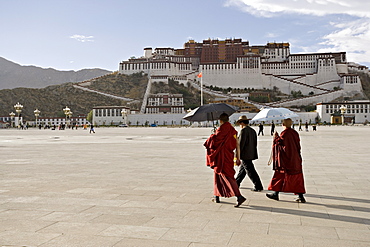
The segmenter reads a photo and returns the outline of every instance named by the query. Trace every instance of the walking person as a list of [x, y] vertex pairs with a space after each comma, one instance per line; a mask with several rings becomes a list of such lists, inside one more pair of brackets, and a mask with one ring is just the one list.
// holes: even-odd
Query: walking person
[[299, 121], [299, 131], [302, 131], [302, 123], [303, 122]]
[[249, 121], [245, 115], [238, 118], [237, 124], [240, 124], [241, 130], [239, 136], [239, 148], [237, 148], [236, 159], [238, 164], [241, 160], [241, 165], [240, 165], [238, 174], [236, 178], [236, 181], [239, 186], [247, 174], [254, 185], [253, 191], [258, 192], [264, 190], [259, 176], [254, 166], [253, 161], [254, 160], [258, 159], [257, 144], [257, 135], [255, 130], [249, 126]]
[[283, 127], [284, 129], [281, 134], [275, 133], [273, 144], [273, 150], [272, 154], [274, 174], [267, 189], [273, 191], [273, 193], [267, 193], [266, 196], [271, 199], [279, 200], [279, 192], [288, 192], [298, 194], [297, 202], [306, 202], [304, 197], [305, 191], [302, 163], [299, 133], [291, 128], [292, 123], [292, 119], [285, 119], [283, 122]]
[[94, 133], [95, 133], [94, 129], [94, 125], [92, 124], [90, 125], [90, 129], [89, 133], [93, 132]]
[[275, 125], [273, 121], [272, 120], [271, 129], [271, 136], [273, 136], [275, 131]]
[[259, 124], [259, 128], [258, 137], [261, 133], [262, 135], [263, 136], [264, 136], [264, 132], [263, 131], [264, 127], [262, 123]]
[[309, 130], [309, 126], [307, 120], [305, 123], [305, 129], [307, 133]]
[[214, 196], [213, 201], [220, 204], [220, 197], [230, 197], [237, 196], [237, 201], [234, 207], [238, 207], [247, 200], [241, 194], [235, 178], [234, 161], [234, 151], [237, 147], [237, 132], [233, 126], [229, 122], [229, 117], [225, 112], [219, 116], [220, 127], [216, 129], [215, 133], [208, 138], [204, 144], [207, 150], [206, 161], [206, 165], [214, 170]]

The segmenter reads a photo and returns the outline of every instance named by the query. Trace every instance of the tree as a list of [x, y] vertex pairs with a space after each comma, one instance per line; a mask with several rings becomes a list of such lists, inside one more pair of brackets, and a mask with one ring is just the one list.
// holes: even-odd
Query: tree
[[92, 123], [93, 117], [93, 111], [91, 110], [88, 114], [86, 118], [88, 122]]

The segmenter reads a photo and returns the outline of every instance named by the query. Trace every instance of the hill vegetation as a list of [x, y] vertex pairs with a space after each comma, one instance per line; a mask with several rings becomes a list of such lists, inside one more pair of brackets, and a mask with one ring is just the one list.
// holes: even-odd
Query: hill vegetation
[[362, 73], [358, 73], [361, 80], [364, 93], [369, 100], [370, 98], [370, 75], [368, 74]]
[[127, 98], [136, 99], [141, 101], [145, 93], [148, 81], [147, 76], [140, 73], [136, 73], [131, 75], [126, 75], [115, 72], [111, 74], [103, 76], [99, 78], [92, 81], [91, 85], [87, 87], [98, 91]]

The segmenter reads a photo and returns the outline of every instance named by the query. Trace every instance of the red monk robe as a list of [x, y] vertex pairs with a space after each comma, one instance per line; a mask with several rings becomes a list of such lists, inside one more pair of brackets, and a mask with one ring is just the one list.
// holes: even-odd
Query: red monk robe
[[214, 171], [214, 195], [217, 196], [224, 197], [241, 196], [238, 186], [234, 177], [235, 173], [234, 166], [234, 151], [236, 148], [236, 142], [237, 132], [234, 128], [229, 122], [225, 122], [217, 129], [215, 133], [210, 136], [204, 144], [207, 150], [206, 162], [207, 166], [210, 166]]
[[275, 172], [267, 190], [271, 190], [279, 192], [291, 192], [297, 194], [301, 193], [304, 194], [305, 192], [304, 180], [302, 170], [302, 163], [300, 141], [299, 135], [296, 131], [291, 128], [287, 128], [281, 132], [280, 136], [275, 136], [273, 144], [273, 168]]

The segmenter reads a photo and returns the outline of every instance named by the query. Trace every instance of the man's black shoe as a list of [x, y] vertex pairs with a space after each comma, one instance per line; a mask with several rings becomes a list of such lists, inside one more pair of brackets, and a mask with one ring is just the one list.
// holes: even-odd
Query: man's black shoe
[[235, 207], [239, 207], [242, 203], [246, 201], [246, 198], [242, 196], [240, 196], [239, 198], [238, 196], [237, 203], [237, 204], [233, 206]]
[[253, 188], [255, 189], [251, 189], [251, 191], [256, 192], [260, 192], [264, 189], [259, 189]]
[[271, 193], [267, 193], [266, 196], [271, 199], [279, 201], [279, 196], [277, 194]]

